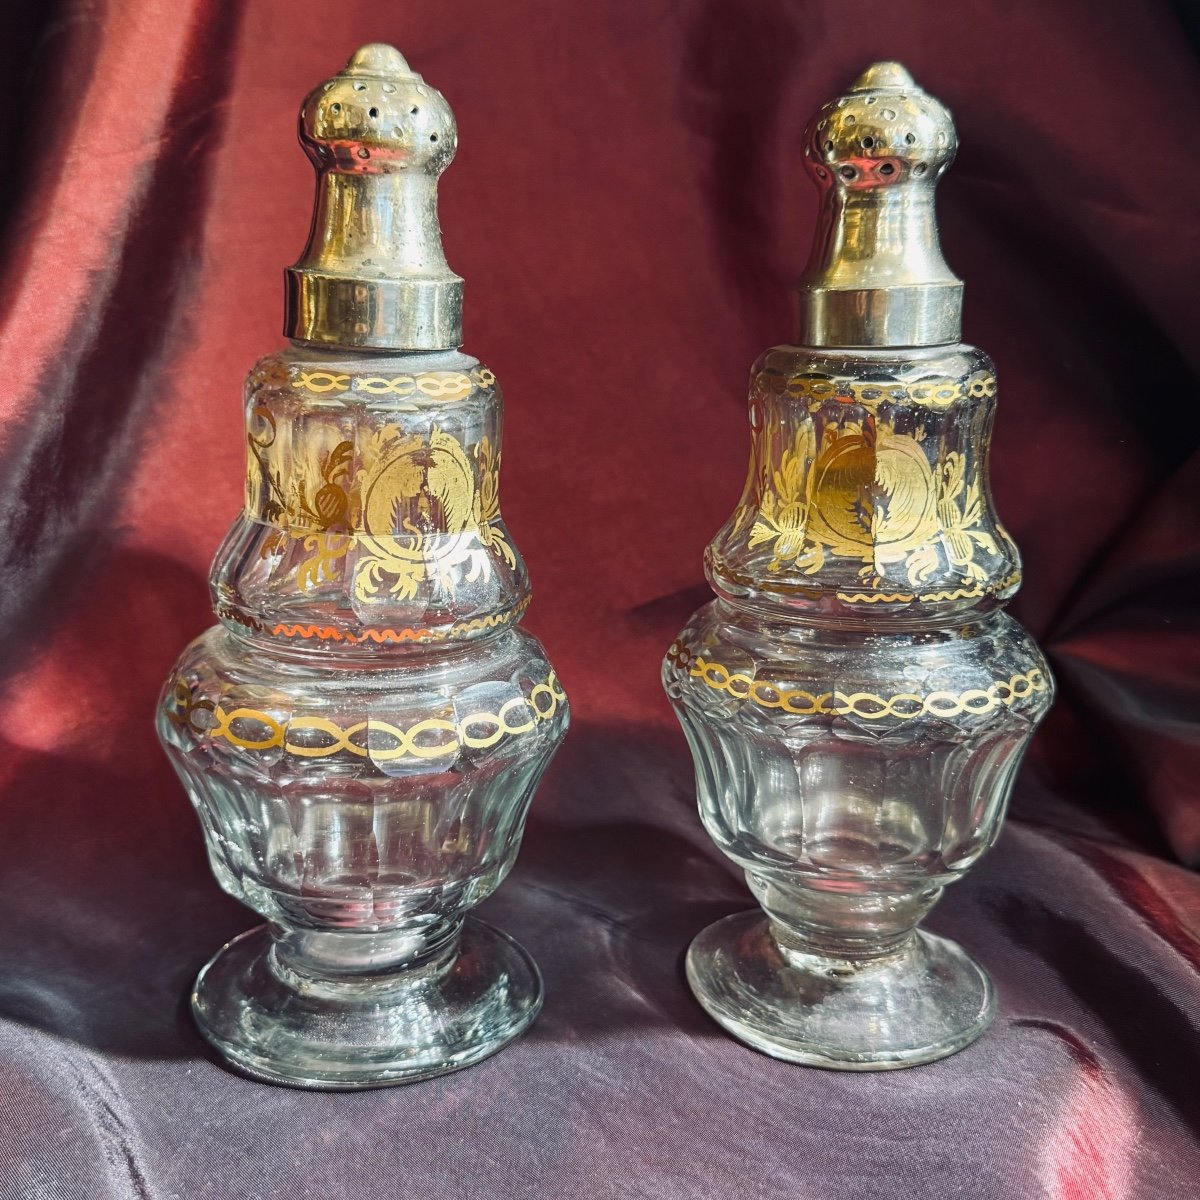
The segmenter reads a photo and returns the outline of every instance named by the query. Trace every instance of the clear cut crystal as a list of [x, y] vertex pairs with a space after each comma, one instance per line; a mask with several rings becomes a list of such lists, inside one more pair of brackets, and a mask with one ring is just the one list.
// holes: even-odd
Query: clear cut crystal
[[751, 386], [752, 456], [743, 500], [708, 549], [707, 569], [718, 598], [696, 613], [667, 653], [662, 677], [695, 759], [700, 814], [711, 837], [742, 870], [763, 911], [730, 917], [702, 932], [687, 955], [688, 980], [705, 1008], [735, 1036], [777, 1057], [828, 1067], [874, 1070], [931, 1061], [970, 1043], [990, 1022], [995, 1002], [986, 974], [959, 947], [916, 928], [945, 886], [967, 870], [996, 838], [1024, 747], [1052, 701], [1050, 670], [1029, 635], [1001, 609], [1020, 581], [1017, 550], [994, 514], [986, 476], [986, 452], [997, 391], [991, 362], [972, 347], [953, 346], [904, 351], [774, 348], [756, 365]]
[[468, 1066], [515, 1038], [537, 1014], [543, 992], [535, 965], [514, 941], [466, 914], [497, 887], [513, 865], [534, 788], [567, 729], [567, 700], [539, 642], [518, 626], [529, 596], [525, 567], [498, 512], [501, 395], [489, 370], [464, 354], [342, 356], [295, 348], [261, 362], [247, 380], [247, 503], [218, 552], [211, 576], [219, 624], [188, 646], [167, 683], [158, 715], [159, 735], [202, 821], [213, 871], [223, 887], [269, 922], [225, 947], [198, 978], [192, 1004], [201, 1030], [231, 1062], [257, 1077], [303, 1086], [349, 1088], [404, 1082]]
[[499, 510], [502, 398], [492, 371], [461, 350], [462, 281], [444, 260], [436, 204], [437, 179], [454, 156], [458, 134], [449, 105], [389, 45], [369, 44], [306, 98], [300, 109], [299, 136], [318, 174], [314, 220], [302, 260], [286, 272], [285, 327], [294, 344], [255, 366], [245, 389], [246, 499], [213, 564], [211, 583], [218, 624], [187, 647], [166, 683], [156, 720], [160, 738], [201, 820], [214, 873], [222, 887], [268, 921], [224, 947], [200, 974], [191, 1001], [200, 1030], [228, 1060], [258, 1078], [305, 1087], [353, 1088], [402, 1083], [466, 1067], [514, 1040], [537, 1015], [543, 995], [537, 967], [516, 942], [467, 914], [502, 882], [516, 858], [533, 790], [568, 727], [567, 700], [539, 642], [518, 626], [530, 599], [527, 572]]
[[699, 934], [687, 956], [688, 979], [704, 1008], [736, 1037], [782, 1059], [852, 1071], [901, 1067], [941, 1058], [977, 1038], [993, 1016], [994, 998], [987, 976], [959, 947], [917, 929], [923, 915], [996, 838], [1023, 749], [1052, 701], [1052, 676], [1032, 639], [1001, 610], [1021, 582], [1018, 550], [995, 514], [986, 471], [997, 389], [993, 364], [981, 351], [959, 343], [962, 286], [941, 257], [933, 193], [957, 146], [951, 114], [896, 62], [880, 62], [814, 115], [804, 135], [804, 164], [822, 197], [810, 261], [800, 283], [800, 344], [769, 349], [754, 367], [750, 391], [751, 457], [742, 501], [707, 549], [706, 569], [718, 599], [696, 613], [667, 653], [662, 676], [695, 758], [700, 813], [715, 842], [742, 870], [763, 912], [732, 916]]

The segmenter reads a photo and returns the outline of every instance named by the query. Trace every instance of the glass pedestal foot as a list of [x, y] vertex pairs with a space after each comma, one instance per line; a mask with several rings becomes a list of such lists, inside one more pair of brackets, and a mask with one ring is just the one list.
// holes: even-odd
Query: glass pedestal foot
[[456, 954], [390, 974], [315, 979], [298, 976], [279, 963], [269, 928], [263, 925], [232, 940], [199, 973], [192, 996], [192, 1011], [202, 1034], [231, 1064], [254, 1078], [297, 1087], [327, 1089], [359, 1089], [407, 1083], [463, 1069], [496, 1052], [523, 1033], [542, 1007], [542, 981], [534, 961], [513, 939], [470, 916], [464, 922]]
[[956, 943], [918, 930], [899, 950], [883, 959], [860, 961], [826, 958], [782, 948], [774, 937], [769, 920], [759, 909], [731, 916], [708, 927], [693, 941], [687, 956], [687, 980], [704, 1009], [734, 1037], [771, 1056], [798, 1063], [841, 1070], [883, 1070], [918, 1065], [951, 1055], [979, 1037], [991, 1022], [995, 1009], [994, 991], [986, 973]]

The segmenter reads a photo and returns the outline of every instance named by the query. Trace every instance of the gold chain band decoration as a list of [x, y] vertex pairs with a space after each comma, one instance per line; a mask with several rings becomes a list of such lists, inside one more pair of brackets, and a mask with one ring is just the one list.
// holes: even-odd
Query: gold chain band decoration
[[992, 397], [997, 393], [995, 375], [987, 371], [977, 372], [964, 379], [936, 378], [907, 383], [898, 381], [854, 381], [811, 374], [797, 374], [789, 377], [769, 367], [757, 375], [752, 386], [752, 395], [771, 394], [786, 395], [819, 403], [833, 399], [872, 408], [883, 402], [916, 404], [933, 409], [942, 409], [965, 397], [977, 398]]
[[294, 389], [318, 395], [346, 393], [376, 396], [387, 395], [410, 398], [417, 394], [436, 400], [461, 400], [477, 388], [484, 389], [494, 386], [495, 376], [488, 368], [480, 367], [468, 373], [449, 371], [435, 371], [393, 376], [365, 375], [296, 369], [291, 372], [290, 381]]
[[[436, 759], [450, 756], [464, 749], [485, 749], [498, 743], [503, 737], [526, 735], [554, 716], [567, 699], [552, 670], [544, 681], [535, 685], [527, 696], [512, 697], [494, 713], [478, 711], [455, 721], [431, 717], [404, 728], [372, 718], [344, 727], [320, 716], [294, 716], [281, 721], [266, 711], [242, 706], [229, 709], [214, 701], [194, 698], [193, 692], [181, 678], [176, 682], [166, 702], [166, 714], [178, 726], [251, 752], [281, 748], [290, 755], [307, 758], [324, 758], [343, 752], [381, 762], [403, 758]], [[329, 740], [312, 741], [306, 734]], [[380, 737], [391, 744], [378, 745]]]
[[964, 714], [983, 715], [1003, 706], [1007, 707], [1033, 693], [1047, 691], [1048, 684], [1042, 671], [1036, 667], [1005, 680], [994, 681], [986, 688], [968, 689], [960, 693], [941, 690], [926, 694], [900, 693], [887, 697], [867, 692], [846, 693], [835, 691], [819, 693], [756, 679], [742, 673], [732, 673], [722, 665], [692, 654], [683, 644], [677, 641], [670, 648], [666, 657], [693, 678], [699, 678], [708, 688], [728, 693], [733, 699], [750, 701], [763, 707], [798, 715], [854, 716], [868, 721], [888, 718], [909, 719], [926, 714], [943, 719]]
[[325, 625], [279, 622], [268, 624], [224, 604], [217, 606], [216, 615], [221, 619], [238, 624], [255, 632], [278, 637], [350, 644], [374, 643], [378, 645], [439, 642], [464, 638], [474, 633], [500, 628], [520, 619], [530, 603], [527, 595], [505, 612], [483, 616], [456, 623], [446, 628], [369, 628], [357, 631]]

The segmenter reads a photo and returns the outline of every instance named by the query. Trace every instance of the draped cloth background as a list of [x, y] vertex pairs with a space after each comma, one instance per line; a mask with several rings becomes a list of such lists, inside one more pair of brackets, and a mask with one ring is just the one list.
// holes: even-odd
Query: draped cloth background
[[[1197, 1195], [1200, 1100], [1200, 709], [1200, 461], [1196, 418], [1200, 112], [1193, 27], [1164, 0], [972, 0], [884, 5], [863, 0], [504, 0], [345, 0], [51, 0], [8, 9], [0, 72], [8, 127], [0, 248], [0, 1197], [32, 1198], [725, 1197], [1117, 1200]], [[282, 267], [298, 255], [308, 223], [312, 174], [293, 137], [299, 99], [367, 40], [393, 41], [455, 107], [462, 142], [441, 190], [448, 258], [467, 279], [467, 347], [495, 368], [509, 399], [502, 503], [537, 587], [530, 617], [573, 700], [574, 728], [536, 802], [518, 867], [485, 911], [538, 957], [549, 987], [546, 1011], [524, 1041], [469, 1072], [410, 1088], [351, 1095], [297, 1093], [238, 1079], [209, 1058], [185, 1011], [189, 980], [221, 942], [254, 921], [209, 876], [197, 824], [152, 735], [155, 695], [179, 649], [211, 621], [204, 574], [241, 497], [241, 378], [279, 339]], [[806, 256], [816, 195], [800, 168], [799, 137], [808, 114], [877, 57], [898, 57], [955, 112], [963, 149], [940, 192], [945, 251], [967, 286], [967, 338], [993, 353], [1002, 381], [992, 472], [1000, 510], [1025, 553], [1027, 584], [1012, 608], [1051, 652], [1063, 692], [1021, 775], [1012, 819], [998, 846], [937, 908], [929, 924], [977, 952], [998, 981], [1002, 1011], [986, 1039], [945, 1063], [892, 1075], [842, 1075], [778, 1064], [727, 1039], [696, 1007], [682, 978], [682, 951], [696, 930], [751, 900], [695, 819], [690, 760], [657, 682], [661, 652], [705, 596], [700, 551], [734, 504], [746, 465], [746, 372], [759, 351], [790, 336], [789, 289]]]

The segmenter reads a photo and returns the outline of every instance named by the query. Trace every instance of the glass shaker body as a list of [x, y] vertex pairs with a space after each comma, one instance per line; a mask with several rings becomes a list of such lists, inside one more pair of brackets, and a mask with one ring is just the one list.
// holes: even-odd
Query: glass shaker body
[[261, 361], [246, 386], [247, 501], [216, 557], [212, 574], [214, 604], [221, 622], [186, 649], [167, 684], [158, 720], [159, 733], [201, 819], [214, 872], [223, 887], [269, 922], [232, 943], [202, 973], [192, 1002], [202, 1030], [230, 1060], [256, 1076], [305, 1086], [352, 1087], [401, 1082], [462, 1067], [506, 1044], [530, 1023], [542, 1001], [537, 968], [514, 941], [465, 913], [500, 884], [515, 859], [533, 790], [567, 728], [567, 701], [538, 641], [516, 625], [529, 600], [528, 576], [498, 509], [502, 400], [491, 371], [461, 352], [350, 355], [299, 346]]
[[750, 397], [751, 465], [741, 503], [709, 547], [705, 565], [718, 598], [695, 614], [667, 654], [662, 678], [695, 757], [700, 815], [715, 842], [743, 871], [764, 912], [733, 916], [701, 933], [688, 955], [689, 980], [709, 1013], [743, 1040], [781, 1058], [848, 1069], [879, 1069], [934, 1060], [974, 1040], [992, 1017], [995, 1002], [986, 975], [957, 946], [916, 929], [945, 886], [968, 869], [996, 838], [1024, 747], [1051, 702], [1052, 677], [1032, 639], [1001, 608], [1020, 582], [1020, 560], [992, 505], [985, 464], [996, 396], [994, 369], [983, 353], [962, 345], [889, 350], [777, 347], [754, 368]]

